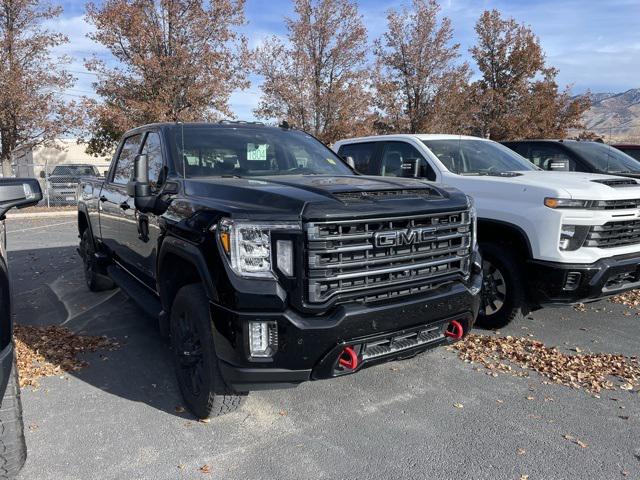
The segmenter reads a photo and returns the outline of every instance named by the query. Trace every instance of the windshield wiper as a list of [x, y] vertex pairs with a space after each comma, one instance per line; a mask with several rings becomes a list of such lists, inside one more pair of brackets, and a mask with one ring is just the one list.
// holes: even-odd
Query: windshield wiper
[[487, 172], [482, 172], [476, 171], [478, 172], [459, 172], [459, 175], [467, 176], [487, 176], [490, 174]]

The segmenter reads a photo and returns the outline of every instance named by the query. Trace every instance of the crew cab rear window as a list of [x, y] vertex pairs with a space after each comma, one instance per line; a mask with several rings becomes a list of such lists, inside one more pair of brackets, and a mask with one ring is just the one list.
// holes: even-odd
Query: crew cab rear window
[[352, 157], [354, 161], [356, 170], [361, 173], [368, 173], [370, 163], [374, 155], [376, 144], [375, 142], [367, 142], [365, 143], [355, 143], [342, 145], [339, 149], [338, 154], [343, 158]]
[[141, 135], [139, 134], [127, 138], [125, 141], [123, 146], [116, 161], [113, 179], [113, 183], [120, 184], [125, 184], [129, 182], [132, 176], [133, 166], [135, 157], [138, 153], [141, 139]]

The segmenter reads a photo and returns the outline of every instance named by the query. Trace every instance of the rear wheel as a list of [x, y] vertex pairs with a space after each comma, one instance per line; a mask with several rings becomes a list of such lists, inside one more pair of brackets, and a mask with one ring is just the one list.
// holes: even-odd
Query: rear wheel
[[238, 409], [247, 394], [232, 391], [225, 383], [220, 371], [218, 358], [214, 347], [212, 321], [210, 315], [208, 298], [201, 284], [191, 284], [181, 288], [177, 294], [171, 310], [170, 327], [172, 348], [178, 384], [186, 404], [193, 414], [200, 419], [223, 415]]
[[80, 245], [80, 254], [83, 260], [84, 275], [86, 284], [89, 290], [96, 292], [111, 289], [115, 287], [113, 281], [108, 277], [98, 273], [97, 262], [95, 255], [95, 250], [93, 240], [91, 234], [90, 229], [86, 228], [82, 234]]
[[0, 479], [11, 479], [15, 477], [22, 467], [26, 459], [27, 453], [24, 435], [22, 409], [16, 363], [14, 358], [11, 372], [6, 390], [5, 390], [0, 408]]
[[487, 328], [502, 328], [517, 318], [522, 317], [526, 307], [525, 292], [523, 286], [523, 280], [520, 263], [517, 257], [512, 254], [506, 246], [494, 244], [482, 244], [481, 249], [483, 260], [483, 273], [482, 302], [476, 325]]

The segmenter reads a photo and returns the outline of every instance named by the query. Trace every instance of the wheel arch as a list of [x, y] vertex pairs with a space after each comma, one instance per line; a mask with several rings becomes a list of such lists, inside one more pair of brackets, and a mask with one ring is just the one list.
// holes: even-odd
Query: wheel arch
[[489, 242], [494, 243], [505, 244], [513, 248], [518, 255], [524, 259], [532, 258], [532, 248], [531, 243], [526, 233], [523, 229], [516, 225], [498, 220], [490, 219], [478, 218], [478, 240], [480, 244]]
[[158, 258], [157, 271], [157, 289], [161, 300], [163, 311], [169, 314], [174, 298], [181, 287], [192, 283], [201, 282], [204, 287], [210, 301], [218, 302], [218, 293], [209, 271], [205, 258], [196, 246], [185, 241], [170, 236], [162, 241]]

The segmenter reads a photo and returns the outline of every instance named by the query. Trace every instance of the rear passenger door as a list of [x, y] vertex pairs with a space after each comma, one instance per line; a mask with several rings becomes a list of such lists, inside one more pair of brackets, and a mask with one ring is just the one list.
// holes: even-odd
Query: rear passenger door
[[[125, 138], [116, 157], [109, 177], [105, 180], [100, 199], [100, 221], [102, 241], [118, 261], [126, 264], [127, 251], [134, 247], [137, 237], [130, 232], [135, 231], [135, 208], [133, 200], [127, 195], [126, 186], [132, 177], [135, 156], [139, 153], [142, 139], [142, 134], [136, 134]], [[134, 229], [129, 228], [133, 225]]]
[[337, 154], [343, 158], [349, 157], [353, 158], [355, 165], [355, 169], [360, 173], [367, 175], [380, 175], [375, 169], [375, 159], [383, 142], [363, 142], [359, 143], [345, 144], [341, 145]]

